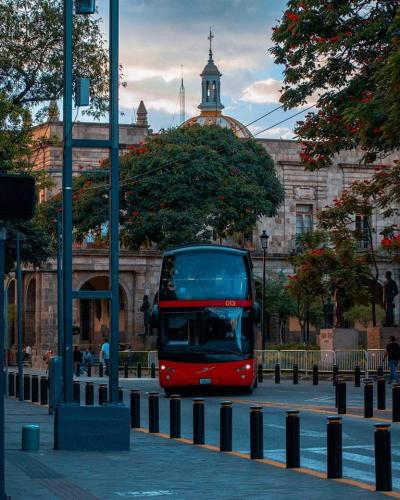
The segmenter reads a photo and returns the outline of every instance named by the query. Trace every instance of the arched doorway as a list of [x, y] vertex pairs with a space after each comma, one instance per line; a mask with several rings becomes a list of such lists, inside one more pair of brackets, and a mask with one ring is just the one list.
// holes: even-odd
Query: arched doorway
[[29, 282], [26, 293], [25, 308], [25, 326], [23, 334], [23, 343], [27, 345], [32, 346], [36, 344], [36, 331], [35, 327], [36, 305], [36, 279], [32, 278]]
[[[95, 300], [79, 300], [79, 307], [78, 305], [79, 316], [80, 336], [74, 338], [74, 345], [78, 344], [83, 348], [88, 347], [93, 351], [97, 353], [105, 338], [109, 338], [110, 301], [103, 299], [97, 299]], [[125, 344], [127, 336], [127, 298], [126, 293], [121, 284], [119, 288], [120, 308], [119, 324], [120, 328], [120, 343]], [[88, 280], [81, 286], [80, 290], [107, 290], [109, 287], [109, 281], [107, 276], [97, 276]]]

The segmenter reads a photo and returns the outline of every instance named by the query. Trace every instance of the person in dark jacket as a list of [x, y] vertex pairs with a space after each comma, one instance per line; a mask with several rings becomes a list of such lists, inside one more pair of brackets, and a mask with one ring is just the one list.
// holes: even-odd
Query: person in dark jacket
[[396, 340], [395, 336], [390, 336], [390, 341], [386, 348], [386, 352], [384, 358], [384, 360], [387, 356], [390, 370], [389, 384], [394, 380], [399, 381], [397, 370], [398, 363], [400, 358], [400, 347]]

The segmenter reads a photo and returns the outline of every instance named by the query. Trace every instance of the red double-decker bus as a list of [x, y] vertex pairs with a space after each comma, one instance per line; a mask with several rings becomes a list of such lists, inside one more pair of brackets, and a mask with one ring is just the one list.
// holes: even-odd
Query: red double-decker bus
[[256, 383], [256, 365], [254, 357], [254, 345], [255, 323], [258, 319], [258, 306], [255, 302], [255, 294], [251, 259], [248, 251], [231, 247], [214, 245], [190, 245], [166, 251], [163, 258], [157, 303], [153, 307], [158, 326], [159, 381], [167, 394], [181, 390], [197, 387], [229, 387], [240, 388], [245, 392], [251, 392]]

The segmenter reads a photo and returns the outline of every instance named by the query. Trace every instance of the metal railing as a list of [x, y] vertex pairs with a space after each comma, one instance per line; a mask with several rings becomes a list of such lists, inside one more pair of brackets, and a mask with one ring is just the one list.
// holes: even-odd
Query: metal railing
[[[332, 371], [333, 366], [337, 365], [340, 371], [349, 372], [353, 371], [355, 366], [359, 366], [362, 371], [377, 371], [378, 367], [382, 366], [385, 370], [389, 370], [387, 360], [388, 359], [384, 359], [385, 349], [374, 350], [338, 350], [334, 351], [326, 350], [259, 350], [255, 351], [255, 356], [258, 364], [262, 365], [264, 370], [274, 370], [276, 364], [279, 364], [282, 371], [291, 371], [294, 365], [298, 366], [299, 371], [308, 372], [312, 371], [313, 365], [318, 365], [319, 372], [328, 372]], [[134, 367], [139, 363], [145, 368], [150, 368], [153, 362], [158, 369], [158, 355], [157, 351], [120, 351], [119, 356], [120, 367], [127, 361], [130, 367]]]
[[332, 371], [333, 366], [337, 365], [340, 371], [353, 371], [355, 366], [360, 366], [361, 371], [377, 371], [378, 367], [382, 366], [385, 370], [389, 370], [387, 361], [384, 357], [385, 351], [384, 349], [374, 350], [339, 350], [335, 351], [309, 350], [259, 350], [255, 351], [257, 363], [262, 365], [264, 370], [273, 370], [276, 364], [279, 364], [282, 371], [293, 369], [293, 365], [297, 365], [300, 371], [308, 372], [312, 370], [313, 365], [318, 365], [319, 371], [324, 372]]

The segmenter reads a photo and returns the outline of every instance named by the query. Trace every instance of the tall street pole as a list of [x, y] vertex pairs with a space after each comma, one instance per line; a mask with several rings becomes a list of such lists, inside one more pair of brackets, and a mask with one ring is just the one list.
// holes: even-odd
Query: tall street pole
[[72, 219], [72, 77], [73, 73], [72, 40], [73, 0], [64, 0], [64, 40], [63, 93], [63, 176], [62, 194], [63, 208], [63, 251], [62, 274], [63, 298], [63, 329], [64, 335], [63, 352], [64, 403], [73, 403], [73, 379], [72, 346], [72, 232], [73, 228]]
[[110, 230], [110, 247], [109, 251], [110, 281], [111, 298], [110, 319], [111, 342], [110, 347], [109, 399], [111, 403], [118, 403], [118, 378], [119, 356], [119, 124], [118, 95], [119, 73], [119, 0], [110, 0], [110, 23], [109, 27], [110, 33], [109, 59], [110, 81], [109, 95], [110, 103], [110, 189], [111, 193], [109, 210]]
[[266, 258], [266, 248], [263, 248], [263, 270], [262, 291], [262, 349], [265, 350], [265, 280]]
[[5, 475], [4, 468], [5, 470], [4, 449], [5, 445], [4, 432], [4, 425], [5, 421], [4, 416], [4, 391], [5, 387], [4, 372], [4, 352], [5, 330], [5, 313], [4, 308], [5, 304], [4, 283], [5, 261], [5, 253], [6, 231], [5, 227], [0, 222], [0, 395], [1, 399], [0, 410], [0, 492], [1, 498], [6, 499], [5, 488]]
[[62, 275], [62, 229], [61, 212], [58, 212], [56, 222], [57, 244], [57, 320], [58, 342], [58, 355], [63, 356], [64, 335], [63, 334], [63, 304], [62, 302], [63, 298]]
[[22, 346], [23, 342], [22, 321], [22, 280], [20, 243], [21, 241], [20, 234], [21, 233], [17, 232], [16, 239], [16, 257], [17, 263], [16, 267], [17, 289], [17, 322], [18, 354], [18, 364], [19, 382], [17, 390], [18, 390], [18, 396], [20, 401], [24, 401], [24, 397], [23, 390], [24, 386], [23, 369], [23, 351]]

